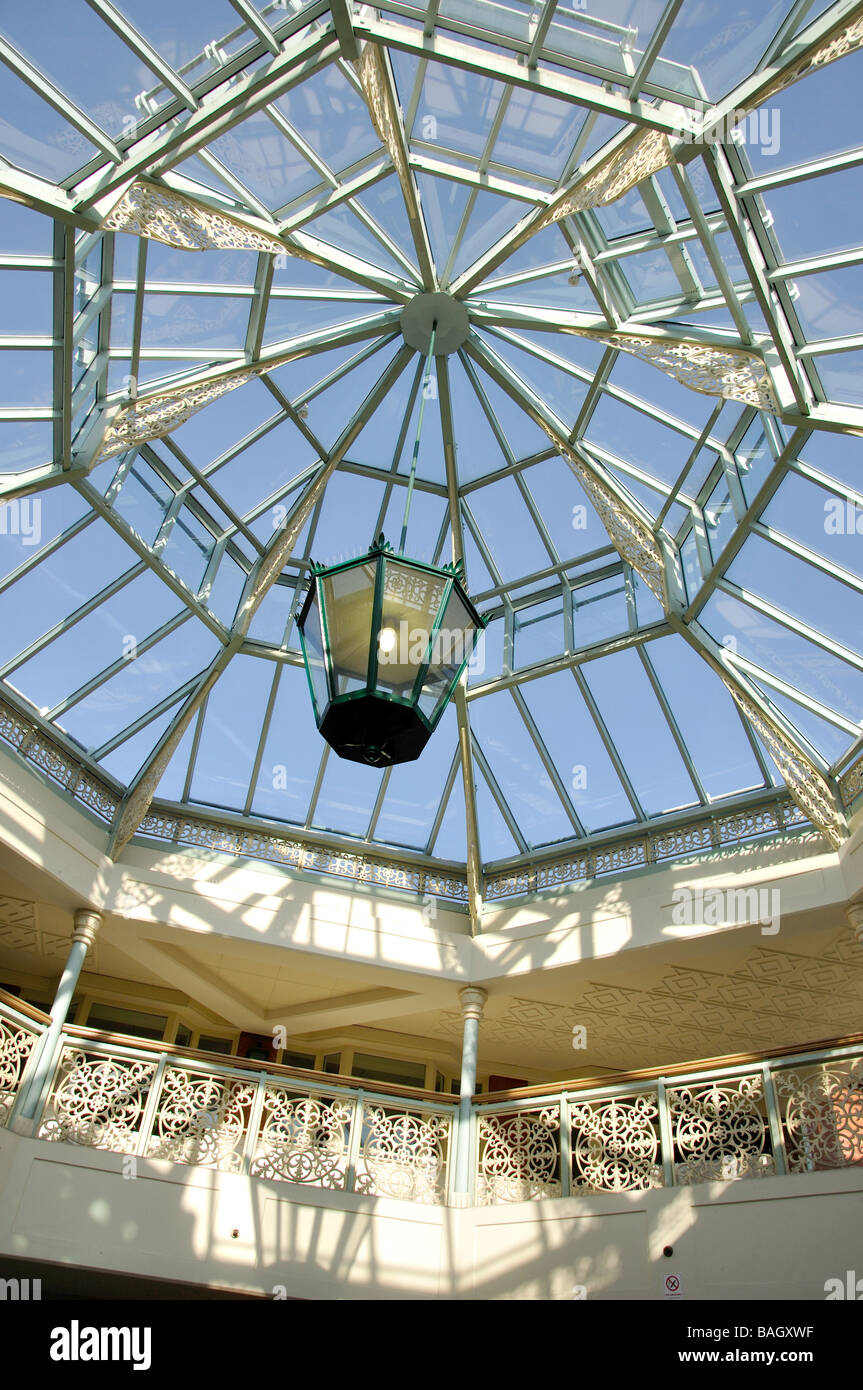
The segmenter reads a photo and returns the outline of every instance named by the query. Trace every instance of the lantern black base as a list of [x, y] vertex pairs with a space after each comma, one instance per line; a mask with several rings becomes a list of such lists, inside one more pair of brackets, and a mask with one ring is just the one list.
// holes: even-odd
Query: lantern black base
[[382, 768], [417, 759], [430, 737], [430, 730], [414, 708], [371, 694], [329, 704], [319, 728], [323, 737], [340, 757], [374, 767]]

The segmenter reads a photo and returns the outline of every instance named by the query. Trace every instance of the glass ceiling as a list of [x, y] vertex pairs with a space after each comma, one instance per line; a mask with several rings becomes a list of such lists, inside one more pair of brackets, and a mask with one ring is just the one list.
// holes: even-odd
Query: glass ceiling
[[[838, 807], [837, 777], [860, 750], [863, 724], [863, 309], [861, 5], [761, 0], [730, 16], [726, 0], [607, 0], [596, 6], [467, 0], [361, 5], [294, 0], [51, 0], [2, 8], [0, 25], [0, 690], [120, 787], [139, 822], [152, 798], [464, 864], [469, 831], [484, 864], [518, 860], [610, 831], [763, 797], [785, 783], [810, 814], [801, 780]], [[463, 554], [471, 597], [490, 622], [464, 691], [419, 761], [383, 772], [338, 760], [315, 731], [294, 619], [311, 564], [355, 556], [380, 532], [397, 541], [421, 391], [422, 355], [406, 346], [398, 321], [406, 303], [432, 290], [463, 300], [471, 323], [467, 342], [438, 363], [427, 408], [407, 553], [441, 564]], [[651, 163], [646, 137], [661, 136], [665, 153]]]

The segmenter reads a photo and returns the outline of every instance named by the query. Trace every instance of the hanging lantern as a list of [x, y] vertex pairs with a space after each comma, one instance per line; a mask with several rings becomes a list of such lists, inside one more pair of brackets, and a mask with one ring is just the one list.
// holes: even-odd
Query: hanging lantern
[[313, 565], [311, 583], [297, 622], [318, 730], [339, 756], [379, 768], [417, 759], [437, 724], [472, 653], [484, 622], [471, 603], [463, 586], [462, 560], [440, 568], [407, 558], [404, 553], [426, 401], [428, 397], [437, 328], [437, 319], [432, 322], [398, 554], [380, 534], [365, 556], [329, 567]]
[[304, 659], [318, 730], [340, 757], [382, 768], [418, 758], [454, 691], [484, 625], [462, 586], [460, 563], [439, 568], [395, 554], [381, 535], [365, 556], [329, 567], [313, 566], [311, 584], [298, 620]]

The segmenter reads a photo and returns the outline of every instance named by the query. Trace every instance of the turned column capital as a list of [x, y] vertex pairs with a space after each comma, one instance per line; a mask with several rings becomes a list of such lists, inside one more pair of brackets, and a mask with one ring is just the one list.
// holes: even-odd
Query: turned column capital
[[488, 995], [486, 990], [477, 986], [465, 986], [459, 990], [459, 997], [464, 1018], [477, 1020], [481, 1018]]

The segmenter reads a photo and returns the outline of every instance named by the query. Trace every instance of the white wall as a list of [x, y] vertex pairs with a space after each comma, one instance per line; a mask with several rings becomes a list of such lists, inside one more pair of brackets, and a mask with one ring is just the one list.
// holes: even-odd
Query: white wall
[[136, 1178], [125, 1177], [130, 1161], [124, 1156], [26, 1138], [0, 1129], [0, 1254], [264, 1293], [283, 1287], [287, 1296], [318, 1299], [572, 1299], [583, 1284], [587, 1300], [665, 1300], [665, 1275], [677, 1274], [684, 1299], [824, 1299], [824, 1281], [863, 1268], [860, 1239], [863, 1210], [863, 1169], [695, 1186], [664, 1191], [459, 1210], [326, 1192], [138, 1158]]

